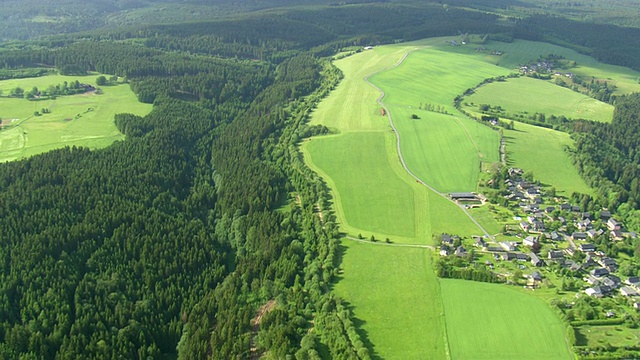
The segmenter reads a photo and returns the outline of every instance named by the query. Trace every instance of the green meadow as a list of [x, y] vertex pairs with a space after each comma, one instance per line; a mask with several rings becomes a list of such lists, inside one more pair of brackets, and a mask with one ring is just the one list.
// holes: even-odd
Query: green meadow
[[[401, 246], [408, 244], [437, 244], [432, 236], [445, 232], [464, 236], [482, 235], [482, 231], [453, 203], [416, 181], [401, 165], [396, 135], [376, 100], [381, 94], [375, 87], [384, 91], [383, 103], [390, 113], [399, 135], [401, 153], [411, 172], [440, 192], [474, 191], [482, 173], [499, 161], [499, 133], [464, 116], [453, 107], [453, 99], [486, 78], [509, 74], [519, 62], [527, 62], [549, 53], [572, 55], [571, 51], [560, 52], [551, 45], [516, 41], [512, 44], [492, 43], [488, 46], [508, 51], [501, 57], [475, 52], [471, 47], [445, 46], [447, 39], [440, 38], [419, 42], [381, 46], [334, 61], [344, 74], [344, 79], [311, 115], [311, 125], [321, 124], [330, 128], [334, 134], [305, 140], [300, 146], [307, 164], [324, 178], [331, 190], [333, 205], [342, 231], [351, 236], [362, 235], [366, 240], [373, 234], [378, 242], [344, 240], [343, 277], [335, 286], [336, 293], [349, 302], [374, 354], [383, 358], [522, 359], [571, 359], [561, 322], [545, 302], [524, 292], [503, 286], [452, 280], [437, 280], [433, 274], [431, 252], [426, 249]], [[573, 143], [567, 134], [517, 123], [514, 131], [505, 131], [508, 164], [533, 172], [536, 179], [556, 188], [561, 195], [591, 191], [578, 175], [564, 149]], [[521, 111], [547, 113], [560, 102], [564, 102], [564, 110], [588, 112], [602, 121], [610, 120], [610, 106], [599, 103], [589, 103], [589, 98], [548, 83], [516, 78], [512, 85], [540, 92], [533, 98], [541, 103]], [[492, 211], [485, 207], [469, 211], [490, 234], [499, 233], [512, 216], [509, 212]], [[578, 58], [578, 70], [597, 69], [628, 89], [635, 87], [617, 68]], [[516, 89], [500, 89], [502, 98]], [[439, 112], [424, 109], [426, 104], [437, 107]], [[552, 93], [551, 101], [543, 96], [543, 92]], [[395, 66], [406, 55], [404, 63]]]
[[[400, 66], [381, 72], [370, 77], [371, 82], [385, 91], [383, 102], [389, 109], [400, 136], [403, 156], [409, 168], [420, 178], [442, 192], [463, 191], [472, 191], [476, 189], [479, 174], [484, 165], [499, 161], [498, 145], [499, 139], [496, 132], [459, 114], [452, 105], [453, 98], [488, 77], [508, 74], [508, 70], [487, 63], [470, 55], [464, 55], [428, 48], [410, 54]], [[424, 110], [426, 103], [446, 110], [450, 115]], [[420, 119], [413, 119], [411, 115], [417, 115]]]
[[355, 317], [363, 321], [362, 328], [366, 334], [375, 355], [385, 359], [446, 359], [447, 350], [441, 297], [437, 278], [432, 269], [431, 249], [404, 248], [347, 241], [342, 241], [345, 249], [342, 264], [344, 278], [335, 285], [335, 292], [352, 306]]
[[496, 82], [480, 87], [472, 95], [465, 97], [465, 103], [473, 103], [476, 112], [478, 104], [489, 104], [493, 106], [500, 106], [507, 112], [512, 114], [525, 112], [532, 114], [537, 112], [547, 115], [563, 116], [573, 119], [585, 119], [603, 122], [610, 122], [613, 116], [613, 106], [569, 89], [556, 85], [549, 81], [545, 81], [528, 77], [521, 77], [509, 79], [503, 82]]
[[[90, 93], [68, 96], [59, 96], [54, 100], [31, 101], [19, 98], [0, 97], [0, 116], [4, 124], [0, 132], [0, 161], [9, 161], [23, 158], [66, 146], [82, 146], [92, 148], [103, 148], [124, 137], [114, 125], [114, 114], [126, 112], [145, 116], [151, 109], [151, 105], [138, 102], [136, 97], [126, 83], [102, 87], [103, 94]], [[38, 78], [18, 79], [0, 81], [0, 88], [5, 96], [12, 88], [19, 87], [28, 90], [35, 86], [42, 89], [46, 87], [76, 80], [80, 82], [94, 85], [97, 75], [83, 76], [69, 76], [53, 75]], [[35, 111], [40, 112], [44, 108], [48, 109], [50, 113], [34, 116]]]
[[564, 334], [564, 325], [547, 304], [541, 300], [500, 284], [492, 284], [452, 279], [440, 279], [441, 290], [444, 307], [448, 338], [451, 351], [451, 359], [539, 359], [544, 360], [573, 358]]
[[507, 156], [509, 164], [532, 172], [535, 178], [547, 185], [555, 187], [559, 195], [569, 196], [574, 192], [590, 194], [592, 190], [584, 181], [573, 164], [565, 148], [573, 146], [573, 141], [567, 133], [516, 122], [514, 130], [504, 130], [504, 136], [507, 146]]

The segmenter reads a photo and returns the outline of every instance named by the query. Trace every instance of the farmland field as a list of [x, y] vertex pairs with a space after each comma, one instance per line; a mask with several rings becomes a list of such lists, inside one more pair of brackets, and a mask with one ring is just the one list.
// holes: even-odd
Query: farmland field
[[473, 103], [477, 106], [481, 104], [489, 104], [493, 106], [500, 106], [509, 113], [520, 113], [527, 112], [531, 114], [538, 112], [547, 115], [564, 116], [571, 119], [585, 119], [603, 122], [610, 122], [613, 115], [613, 106], [547, 81], [524, 77], [510, 79], [504, 82], [495, 82], [478, 88], [475, 93], [465, 98], [465, 102]]
[[505, 130], [504, 134], [507, 145], [507, 153], [509, 164], [531, 171], [536, 179], [547, 185], [554, 186], [560, 195], [569, 196], [574, 192], [590, 194], [591, 190], [580, 176], [577, 170], [573, 165], [569, 156], [563, 148], [573, 145], [573, 141], [567, 133], [552, 130], [521, 123], [517, 123], [514, 130]]
[[564, 338], [564, 326], [548, 305], [538, 299], [502, 285], [473, 282], [451, 279], [441, 279], [440, 281], [452, 359], [571, 359], [572, 355]]
[[374, 353], [384, 359], [446, 359], [446, 347], [442, 313], [442, 305], [438, 281], [432, 269], [431, 249], [401, 248], [382, 245], [365, 244], [351, 241], [344, 241], [345, 251], [342, 263], [345, 275], [343, 280], [339, 281], [334, 291], [352, 305], [355, 317], [364, 321], [362, 327], [373, 346]]
[[[136, 97], [126, 84], [102, 87], [103, 94], [88, 93], [68, 96], [59, 96], [54, 100], [29, 101], [21, 98], [0, 97], [1, 115], [4, 127], [0, 132], [0, 162], [23, 158], [65, 146], [82, 146], [92, 148], [104, 147], [123, 137], [114, 125], [114, 114], [123, 112], [144, 115], [151, 110], [151, 105], [138, 102]], [[53, 75], [43, 77], [0, 81], [0, 87], [6, 95], [12, 88], [19, 87], [28, 90], [35, 86], [41, 89], [67, 81], [71, 82], [77, 80], [82, 83], [95, 84], [96, 75], [86, 76], [69, 76]], [[45, 108], [51, 112], [35, 117], [34, 112]]]
[[[370, 81], [385, 91], [384, 103], [389, 109], [400, 136], [403, 155], [409, 168], [419, 177], [442, 192], [475, 190], [482, 164], [499, 161], [498, 146], [498, 133], [464, 117], [453, 108], [452, 99], [467, 88], [473, 86], [487, 77], [507, 74], [508, 70], [496, 67], [473, 57], [430, 49], [411, 53], [401, 65], [393, 69], [371, 76]], [[447, 115], [422, 109], [426, 104], [443, 109], [454, 115]], [[415, 113], [420, 119], [411, 119]]]

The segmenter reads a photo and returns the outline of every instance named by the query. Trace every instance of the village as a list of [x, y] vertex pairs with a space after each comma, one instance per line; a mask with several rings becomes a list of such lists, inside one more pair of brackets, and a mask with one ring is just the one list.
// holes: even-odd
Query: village
[[[637, 237], [637, 233], [625, 231], [623, 224], [607, 209], [591, 212], [585, 211], [578, 205], [557, 197], [533, 181], [525, 179], [522, 169], [509, 168], [507, 177], [501, 187], [507, 195], [502, 195], [514, 214], [513, 224], [505, 225], [504, 233], [493, 236], [473, 236], [467, 240], [451, 234], [442, 234], [440, 239], [439, 256], [446, 258], [463, 258], [469, 260], [468, 266], [484, 266], [504, 281], [517, 284], [525, 281], [525, 287], [535, 290], [544, 284], [552, 284], [545, 276], [553, 276], [556, 283], [567, 284], [565, 277], [569, 278], [574, 290], [595, 298], [617, 296], [630, 297], [635, 309], [640, 309], [640, 281], [633, 257], [633, 243]], [[485, 204], [486, 198], [476, 193], [451, 193], [450, 198], [461, 204], [468, 202]], [[632, 253], [625, 257], [622, 270], [618, 254], [621, 248]]]

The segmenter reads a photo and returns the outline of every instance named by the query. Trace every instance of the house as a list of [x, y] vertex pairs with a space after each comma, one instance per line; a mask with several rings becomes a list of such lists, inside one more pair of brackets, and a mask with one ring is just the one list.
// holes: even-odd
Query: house
[[617, 276], [612, 274], [610, 274], [605, 277], [606, 281], [604, 281], [605, 285], [609, 286], [613, 288], [616, 288], [620, 286], [622, 282], [621, 283], [621, 279]]
[[505, 251], [502, 247], [498, 246], [488, 246], [487, 249], [488, 252], [497, 253], [495, 252], [500, 252], [500, 253]]
[[588, 235], [584, 232], [574, 232], [572, 235], [572, 239], [575, 240], [586, 240], [587, 236]]
[[537, 222], [537, 217], [534, 215], [530, 215], [528, 216], [527, 217], [527, 221], [531, 224], [533, 224], [536, 220]]
[[612, 230], [610, 233], [610, 238], [613, 240], [619, 241], [624, 239], [623, 233], [618, 229], [619, 230]]
[[636, 310], [640, 310], [640, 302], [635, 302], [634, 301], [633, 306]]
[[541, 273], [537, 271], [534, 271], [530, 274], [530, 278], [535, 281], [541, 281], [543, 277], [542, 277]]
[[364, 50], [369, 50], [373, 49], [373, 46], [366, 46], [365, 45]]
[[560, 205], [560, 209], [564, 211], [568, 211], [572, 209], [572, 205], [568, 203], [564, 203]]
[[603, 296], [603, 294], [601, 288], [598, 286], [594, 286], [596, 287], [588, 288], [583, 292], [589, 296], [593, 297], [597, 297], [599, 298]]
[[597, 262], [603, 267], [617, 267], [618, 265], [615, 259], [607, 257], [603, 257], [597, 260]]
[[552, 250], [554, 251], [549, 251], [548, 256], [549, 259], [552, 260], [560, 260], [564, 258], [564, 254], [562, 250]]
[[528, 232], [530, 228], [530, 224], [526, 222], [522, 221], [524, 222], [520, 222], [520, 227], [524, 230], [522, 231]]
[[585, 219], [585, 220], [578, 221], [576, 224], [576, 227], [580, 230], [584, 231], [589, 229], [592, 228], [592, 224], [590, 220], [589, 219]]
[[640, 295], [637, 290], [629, 286], [624, 286], [620, 288], [620, 291], [623, 296], [633, 296]]
[[442, 234], [441, 237], [441, 242], [448, 245], [453, 246], [454, 242], [454, 240], [452, 236], [448, 234]]
[[512, 252], [505, 252], [500, 255], [500, 258], [504, 261], [508, 261], [512, 260], [516, 258], [516, 254]]
[[610, 230], [620, 230], [621, 228], [621, 224], [617, 222], [614, 218], [610, 218], [607, 222], [607, 226], [609, 229]]
[[538, 220], [537, 220], [532, 223], [532, 230], [538, 232], [543, 232], [547, 229], [546, 228], [543, 222]]
[[505, 241], [501, 242], [498, 244], [506, 251], [514, 251], [516, 250], [516, 246], [511, 242]]
[[576, 249], [572, 247], [569, 247], [564, 250], [567, 255], [571, 257], [573, 257], [575, 253]]
[[564, 267], [568, 268], [569, 270], [573, 272], [577, 271], [581, 269], [581, 267], [579, 264], [572, 260], [566, 260], [564, 263]]
[[571, 206], [571, 211], [574, 212], [579, 212], [581, 211], [580, 206], [574, 205]]
[[485, 240], [481, 237], [477, 236], [475, 241], [474, 244], [475, 247], [484, 248], [482, 249], [486, 248], [487, 244]]
[[584, 220], [588, 220], [586, 219], [590, 220], [592, 216], [593, 215], [589, 212], [583, 212], [581, 215], [581, 219]]
[[534, 199], [538, 197], [540, 195], [538, 190], [532, 187], [531, 187], [527, 189], [526, 190], [526, 197], [533, 200]]
[[587, 236], [591, 239], [595, 238], [597, 235], [597, 231], [595, 229], [591, 229], [587, 231]]
[[528, 236], [523, 239], [523, 245], [528, 246], [533, 246], [539, 243], [538, 238], [533, 236]]
[[440, 248], [439, 255], [442, 256], [448, 256], [450, 254], [449, 249], [447, 246], [443, 245]]
[[467, 254], [467, 252], [465, 248], [461, 245], [455, 251], [455, 256], [462, 257], [466, 256]]
[[625, 284], [627, 284], [636, 288], [640, 285], [640, 277], [636, 276], [631, 276], [633, 277], [629, 277], [626, 281], [625, 279]]
[[528, 261], [529, 259], [528, 255], [524, 254], [525, 253], [515, 252], [516, 260], [521, 261]]
[[602, 284], [614, 289], [618, 287], [619, 283], [617, 283], [612, 279], [609, 277], [604, 277], [602, 280]]
[[550, 233], [550, 240], [555, 241], [560, 241], [564, 240], [564, 237], [557, 232], [555, 231], [554, 231]]
[[580, 251], [585, 253], [588, 252], [592, 252], [596, 250], [596, 249], [594, 244], [586, 243], [585, 244], [581, 244], [579, 247]]
[[591, 275], [587, 275], [583, 280], [589, 284], [593, 286], [601, 285], [599, 284], [601, 283], [599, 279]]
[[590, 273], [593, 276], [597, 277], [601, 277], [609, 274], [609, 271], [605, 268], [600, 267], [600, 268], [593, 269]]
[[602, 210], [601, 210], [599, 215], [600, 219], [604, 221], [608, 221], [611, 217], [612, 215], [610, 211], [604, 209]]
[[552, 206], [547, 206], [544, 211], [545, 211], [545, 213], [549, 214], [556, 210], [556, 207]]
[[537, 255], [533, 253], [529, 253], [529, 256], [531, 260], [531, 262], [534, 266], [539, 267], [544, 265], [544, 263]]

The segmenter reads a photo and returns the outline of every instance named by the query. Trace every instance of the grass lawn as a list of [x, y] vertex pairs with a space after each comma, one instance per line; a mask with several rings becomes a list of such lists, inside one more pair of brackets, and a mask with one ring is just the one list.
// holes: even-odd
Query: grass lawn
[[536, 179], [547, 185], [555, 187], [559, 195], [569, 196], [574, 192], [591, 194], [592, 190], [588, 187], [573, 165], [569, 156], [564, 149], [568, 146], [573, 146], [573, 141], [567, 133], [552, 130], [521, 123], [515, 123], [515, 130], [504, 130], [508, 163], [509, 165], [519, 167], [527, 171], [531, 171]]
[[[114, 114], [126, 112], [141, 115], [147, 114], [151, 109], [151, 105], [138, 102], [136, 97], [126, 84], [102, 87], [103, 94], [90, 93], [70, 96], [59, 96], [54, 100], [31, 101], [14, 98], [0, 98], [3, 124], [7, 124], [0, 132], [0, 161], [9, 161], [27, 157], [65, 146], [82, 146], [92, 148], [105, 147], [124, 137], [116, 128], [114, 122]], [[68, 76], [55, 75], [35, 78], [8, 80], [0, 82], [0, 88], [6, 94], [9, 90], [18, 86], [24, 89], [30, 89], [34, 86], [41, 88], [75, 80], [95, 85], [96, 75], [86, 76]], [[42, 107], [49, 109], [50, 113], [34, 117], [34, 111], [41, 111]]]
[[363, 321], [361, 328], [365, 331], [368, 339], [373, 345], [373, 350], [376, 357], [387, 359], [446, 359], [446, 347], [442, 313], [442, 305], [438, 281], [432, 269], [431, 250], [425, 249], [395, 247], [354, 242], [347, 240], [342, 240], [345, 247], [342, 264], [345, 276], [335, 287], [335, 293], [347, 300], [352, 305], [355, 317]]
[[495, 82], [478, 88], [475, 93], [465, 98], [465, 103], [474, 103], [473, 111], [477, 111], [478, 104], [489, 104], [493, 106], [500, 106], [510, 114], [527, 112], [532, 115], [537, 112], [547, 115], [563, 116], [573, 119], [580, 118], [603, 122], [610, 122], [613, 116], [613, 106], [563, 87], [556, 85], [549, 81], [545, 81], [528, 77], [522, 77], [509, 79], [503, 82]]
[[492, 284], [451, 279], [441, 279], [440, 282], [451, 355], [452, 359], [572, 359], [572, 355], [565, 338], [563, 324], [547, 304], [536, 298], [499, 284]]
[[624, 326], [583, 326], [578, 328], [579, 335], [578, 338], [578, 345], [586, 345], [590, 347], [596, 347], [608, 344], [615, 347], [635, 347], [640, 341], [640, 329], [631, 329]]

